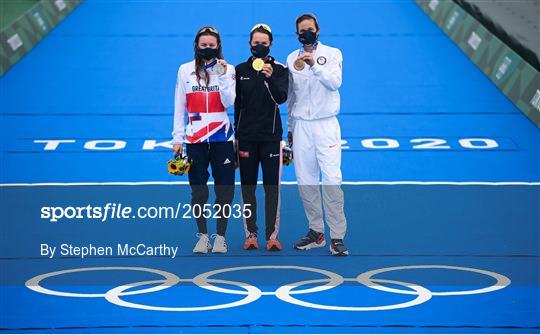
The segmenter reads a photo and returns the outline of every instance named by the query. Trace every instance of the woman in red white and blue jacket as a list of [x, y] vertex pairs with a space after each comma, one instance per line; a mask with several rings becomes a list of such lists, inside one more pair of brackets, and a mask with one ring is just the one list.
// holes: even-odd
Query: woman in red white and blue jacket
[[[178, 71], [175, 93], [174, 126], [172, 143], [175, 155], [181, 154], [185, 142], [187, 155], [194, 161], [188, 173], [192, 194], [191, 204], [203, 207], [208, 202], [209, 192], [207, 183], [210, 176], [208, 169], [210, 164], [215, 184], [216, 204], [222, 207], [232, 202], [234, 194], [235, 166], [234, 139], [234, 131], [227, 114], [227, 108], [235, 103], [235, 68], [223, 59], [221, 41], [219, 33], [214, 27], [206, 26], [197, 31], [194, 43], [195, 57], [193, 61], [181, 65]], [[218, 253], [226, 253], [225, 235], [228, 218], [217, 218], [217, 229], [213, 247], [209, 241], [206, 218], [201, 216], [196, 219], [199, 239], [193, 251], [195, 253], [206, 253], [211, 250]], [[188, 115], [187, 125], [185, 119], [186, 111]]]

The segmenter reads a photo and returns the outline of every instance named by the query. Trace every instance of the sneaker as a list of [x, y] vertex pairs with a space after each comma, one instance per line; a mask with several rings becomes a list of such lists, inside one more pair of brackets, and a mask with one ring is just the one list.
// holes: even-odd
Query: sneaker
[[276, 239], [269, 239], [267, 242], [267, 250], [270, 251], [280, 251], [282, 250], [282, 246], [280, 242]]
[[197, 236], [199, 239], [193, 250], [193, 253], [201, 254], [205, 254], [209, 252], [208, 251], [212, 249], [212, 248], [209, 242], [209, 238], [207, 234], [197, 233]]
[[253, 233], [250, 233], [250, 234], [247, 238], [243, 246], [243, 249], [246, 250], [253, 250], [258, 249], [257, 235]]
[[210, 237], [214, 238], [214, 243], [212, 249], [212, 253], [226, 253], [227, 251], [227, 244], [226, 244], [224, 236], [218, 235], [219, 234], [214, 234]]
[[330, 251], [332, 255], [339, 256], [345, 256], [349, 254], [349, 252], [347, 248], [344, 244], [342, 239], [331, 239]]
[[324, 247], [326, 243], [325, 240], [324, 233], [320, 233], [310, 229], [305, 237], [304, 237], [294, 245], [294, 249], [299, 250], [308, 250], [312, 248], [315, 248]]

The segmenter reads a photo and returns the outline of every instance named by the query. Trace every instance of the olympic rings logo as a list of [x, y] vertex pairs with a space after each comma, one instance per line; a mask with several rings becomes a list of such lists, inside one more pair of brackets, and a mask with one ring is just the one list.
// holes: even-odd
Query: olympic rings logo
[[[68, 269], [39, 275], [28, 280], [25, 284], [29, 289], [43, 294], [66, 297], [89, 298], [104, 298], [111, 303], [120, 306], [145, 310], [179, 312], [206, 311], [237, 307], [251, 303], [266, 295], [274, 296], [285, 302], [305, 307], [325, 310], [348, 311], [375, 311], [390, 310], [411, 307], [427, 302], [434, 296], [449, 296], [481, 294], [500, 290], [510, 285], [511, 281], [507, 276], [490, 271], [465, 267], [441, 265], [419, 265], [388, 267], [364, 272], [353, 278], [345, 278], [337, 273], [317, 268], [287, 265], [261, 265], [236, 267], [213, 270], [198, 275], [194, 278], [188, 279], [183, 279], [172, 273], [160, 270], [141, 267], [97, 267]], [[138, 271], [151, 273], [159, 275], [162, 279], [143, 281], [117, 286], [104, 293], [77, 293], [53, 290], [41, 286], [41, 282], [46, 279], [67, 274], [90, 271]], [[490, 286], [474, 290], [434, 292], [420, 285], [394, 280], [375, 278], [379, 274], [395, 271], [410, 270], [417, 269], [438, 269], [470, 272], [484, 275], [493, 278], [496, 282]], [[167, 307], [147, 305], [125, 301], [123, 297], [160, 291], [174, 286], [180, 283], [193, 283], [199, 287], [210, 291], [243, 296], [242, 298], [234, 302], [214, 305], [193, 307]], [[415, 296], [412, 300], [403, 303], [380, 306], [336, 306], [307, 302], [294, 296], [330, 290], [346, 282], [354, 282], [376, 290], [399, 294]], [[273, 291], [263, 291], [252, 285], [237, 281], [209, 278], [216, 275], [231, 272], [262, 269], [280, 269], [305, 271], [323, 275], [329, 278], [306, 280], [284, 285]], [[238, 287], [240, 289], [231, 289], [213, 285], [218, 284]], [[298, 289], [305, 286], [313, 286], [305, 289]], [[323, 283], [317, 287], [311, 285]], [[150, 286], [143, 289], [136, 288]], [[394, 288], [396, 286], [406, 289]]]

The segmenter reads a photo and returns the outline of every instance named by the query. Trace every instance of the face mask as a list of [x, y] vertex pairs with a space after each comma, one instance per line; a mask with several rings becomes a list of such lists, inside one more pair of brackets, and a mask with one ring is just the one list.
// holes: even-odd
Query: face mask
[[197, 48], [197, 55], [201, 56], [207, 61], [217, 57], [218, 50], [216, 49], [218, 48], [206, 48], [200, 49], [202, 48]]
[[270, 48], [269, 47], [262, 44], [258, 44], [256, 45], [251, 47], [251, 52], [255, 58], [262, 58], [266, 57], [269, 53], [270, 52]]
[[317, 37], [316, 33], [312, 32], [311, 30], [308, 30], [299, 34], [298, 39], [300, 42], [301, 43], [305, 45], [312, 45], [317, 41]]

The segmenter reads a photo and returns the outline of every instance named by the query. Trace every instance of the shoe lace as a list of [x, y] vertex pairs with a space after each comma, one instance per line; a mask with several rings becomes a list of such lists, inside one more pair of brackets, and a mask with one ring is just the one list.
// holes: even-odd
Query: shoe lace
[[[210, 237], [215, 240], [218, 236], [221, 236], [217, 234], [212, 234]], [[223, 245], [226, 247], [227, 245], [224, 238], [221, 240], [223, 241]]]
[[342, 240], [334, 240], [332, 241], [335, 246], [344, 246], [344, 244]]
[[315, 231], [310, 229], [307, 234], [303, 239], [304, 240], [317, 241], [318, 238], [320, 233], [319, 233]]

